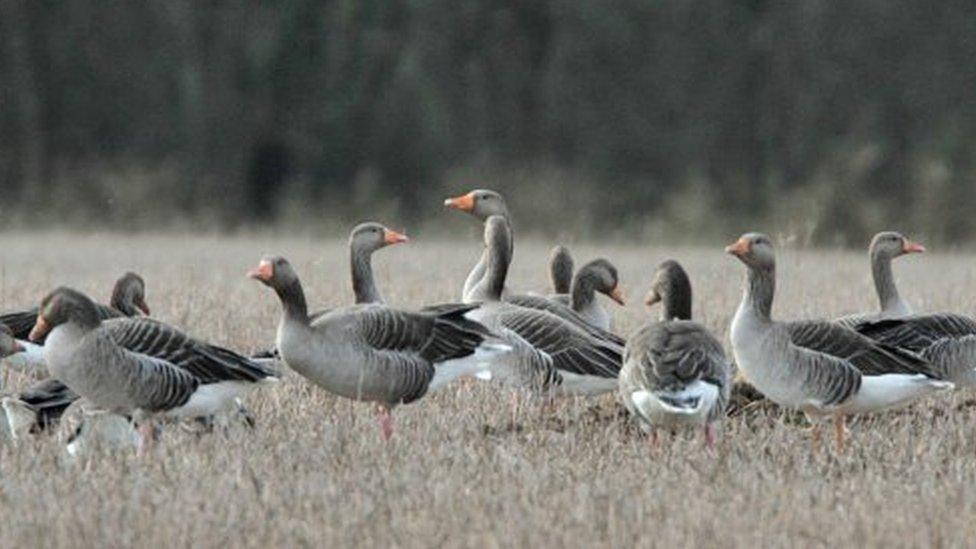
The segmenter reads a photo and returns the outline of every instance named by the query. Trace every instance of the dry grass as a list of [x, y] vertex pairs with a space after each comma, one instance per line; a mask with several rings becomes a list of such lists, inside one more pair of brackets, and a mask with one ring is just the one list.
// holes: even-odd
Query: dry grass
[[[966, 545], [976, 536], [976, 451], [971, 424], [976, 414], [963, 393], [919, 405], [910, 411], [857, 421], [848, 453], [812, 452], [804, 429], [776, 411], [729, 419], [717, 451], [704, 452], [698, 433], [679, 435], [663, 454], [652, 457], [611, 396], [593, 401], [567, 401], [547, 417], [535, 406], [525, 411], [516, 426], [509, 425], [507, 400], [489, 386], [455, 387], [396, 411], [398, 432], [390, 444], [381, 443], [369, 406], [336, 399], [292, 374], [278, 387], [252, 396], [249, 405], [260, 421], [257, 430], [198, 437], [170, 430], [147, 460], [125, 453], [97, 453], [76, 464], [49, 438], [0, 451], [0, 546], [348, 546], [725, 546], [766, 545], [849, 546]], [[31, 304], [55, 284], [70, 284], [105, 300], [114, 277], [130, 268], [145, 274], [155, 315], [200, 336], [249, 352], [270, 344], [279, 311], [274, 295], [242, 275], [265, 252], [281, 253], [294, 261], [314, 304], [347, 303], [350, 294], [343, 239], [327, 243], [304, 240], [12, 235], [0, 237], [3, 253], [0, 308]], [[633, 305], [616, 310], [620, 331], [629, 332], [646, 316], [639, 304], [652, 267], [667, 256], [682, 259], [694, 279], [697, 317], [724, 337], [739, 296], [742, 267], [721, 253], [722, 241], [707, 249], [574, 246], [578, 261], [601, 254], [617, 262]], [[781, 254], [778, 315], [793, 317], [834, 315], [874, 307], [862, 254], [788, 251]], [[407, 307], [452, 299], [476, 254], [474, 230], [456, 244], [423, 241], [382, 252], [375, 259], [379, 281], [389, 302]], [[972, 256], [931, 255], [898, 261], [897, 272], [906, 297], [920, 309], [974, 310]], [[544, 290], [544, 245], [520, 243], [511, 283], [513, 287]], [[27, 381], [10, 376], [11, 389]]]

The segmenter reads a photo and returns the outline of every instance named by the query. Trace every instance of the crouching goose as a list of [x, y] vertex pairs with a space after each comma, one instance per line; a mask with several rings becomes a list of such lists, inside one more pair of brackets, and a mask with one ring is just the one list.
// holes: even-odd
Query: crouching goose
[[549, 266], [549, 273], [554, 295], [567, 295], [570, 293], [575, 267], [573, 258], [570, 252], [566, 247], [560, 245], [555, 247], [550, 251]]
[[[748, 271], [743, 298], [735, 314], [731, 328], [731, 340], [736, 363], [751, 383], [768, 398], [780, 405], [801, 410], [811, 418], [834, 415], [837, 449], [843, 451], [845, 431], [844, 423], [847, 415], [869, 413], [903, 405], [921, 397], [953, 387], [953, 383], [936, 379], [930, 363], [913, 354], [883, 347], [867, 339], [846, 338], [840, 343], [833, 341], [829, 333], [841, 335], [854, 333], [838, 325], [824, 321], [809, 321], [793, 326], [772, 320], [771, 311], [775, 287], [775, 255], [770, 239], [763, 234], [749, 233], [725, 249], [744, 263]], [[871, 355], [868, 364], [859, 361], [862, 355]]]
[[276, 345], [282, 360], [299, 374], [328, 391], [343, 397], [377, 403], [379, 420], [384, 437], [392, 436], [393, 427], [390, 412], [396, 405], [410, 403], [462, 376], [474, 374], [489, 368], [492, 356], [508, 351], [508, 347], [498, 344], [492, 334], [482, 325], [464, 318], [478, 305], [441, 306], [434, 310], [414, 312], [393, 309], [378, 303], [355, 305], [333, 309], [313, 319], [309, 317], [306, 300], [300, 280], [288, 261], [280, 257], [265, 257], [249, 275], [274, 290], [281, 301], [283, 312], [277, 333]]
[[[569, 307], [589, 324], [607, 332], [611, 330], [612, 320], [610, 315], [596, 297], [597, 292], [604, 294], [620, 305], [626, 304], [619, 286], [619, 279], [617, 270], [607, 259], [596, 259], [584, 265], [574, 276], [571, 287], [571, 293], [554, 295], [549, 298], [562, 305]], [[508, 300], [519, 305], [520, 296], [514, 296]]]
[[[478, 189], [457, 197], [449, 198], [444, 201], [444, 206], [469, 214], [483, 222], [492, 216], [499, 216], [509, 221], [509, 212], [505, 201], [499, 193], [490, 190]], [[479, 301], [476, 295], [477, 289], [485, 274], [487, 262], [487, 250], [484, 250], [479, 260], [470, 272], [464, 283], [462, 294], [462, 302], [469, 303]], [[513, 250], [513, 242], [509, 241], [507, 245], [510, 256]], [[503, 289], [503, 296], [508, 294], [507, 289]]]
[[228, 350], [199, 342], [171, 327], [148, 318], [102, 320], [96, 304], [79, 291], [61, 287], [47, 295], [42, 302], [30, 339], [36, 341], [47, 338], [43, 353], [52, 375], [78, 396], [84, 397], [97, 407], [132, 417], [139, 424], [144, 443], [151, 442], [152, 418], [160, 415], [172, 418], [191, 418], [206, 417], [235, 408], [239, 397], [260, 383], [277, 379], [273, 372]]
[[485, 222], [485, 244], [487, 252], [484, 278], [482, 282], [482, 306], [470, 313], [467, 317], [477, 320], [499, 335], [514, 349], [496, 362], [494, 373], [507, 383], [558, 394], [581, 395], [601, 394], [615, 389], [622, 360], [623, 347], [608, 337], [601, 337], [547, 311], [524, 307], [501, 300], [511, 257], [509, 244], [511, 240], [509, 223], [501, 216], [491, 216]]
[[720, 343], [700, 324], [691, 321], [691, 285], [685, 270], [676, 261], [665, 261], [657, 270], [647, 301], [649, 306], [661, 301], [662, 307], [659, 321], [644, 325], [628, 339], [620, 374], [619, 393], [626, 407], [656, 441], [656, 429], [686, 425], [703, 426], [706, 443], [711, 447], [714, 443], [713, 424], [724, 416], [726, 405], [729, 399], [731, 366]]
[[[26, 310], [0, 315], [0, 324], [5, 325], [10, 329], [23, 348], [23, 352], [16, 355], [5, 361], [6, 366], [19, 371], [44, 374], [45, 368], [43, 356], [43, 342], [28, 342], [28, 336], [37, 319], [38, 309], [34, 307]], [[100, 317], [104, 320], [112, 318], [133, 317], [142, 314], [149, 315], [150, 311], [145, 301], [146, 287], [143, 278], [136, 273], [128, 272], [115, 282], [109, 305], [96, 305]]]
[[906, 254], [922, 253], [926, 251], [925, 247], [920, 244], [910, 240], [899, 232], [885, 231], [875, 235], [871, 242], [869, 249], [869, 255], [873, 280], [880, 305], [880, 311], [876, 313], [864, 313], [845, 316], [835, 321], [846, 327], [853, 327], [860, 323], [870, 321], [908, 316], [912, 314], [912, 308], [900, 295], [896, 285], [892, 271], [892, 260]]

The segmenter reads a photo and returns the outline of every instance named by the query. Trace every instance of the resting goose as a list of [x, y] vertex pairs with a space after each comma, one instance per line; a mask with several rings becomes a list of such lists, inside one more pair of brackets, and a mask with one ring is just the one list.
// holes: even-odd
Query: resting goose
[[[834, 415], [838, 449], [843, 450], [846, 415], [874, 412], [902, 405], [935, 392], [953, 388], [953, 383], [935, 379], [929, 363], [913, 354], [883, 347], [869, 340], [846, 339], [839, 344], [831, 338], [830, 333], [841, 335], [854, 332], [827, 321], [809, 321], [793, 326], [772, 320], [771, 310], [775, 286], [775, 258], [772, 243], [765, 235], [750, 232], [725, 249], [745, 264], [748, 272], [744, 294], [731, 325], [731, 340], [736, 363], [749, 381], [768, 398], [782, 406], [801, 410], [811, 418]], [[863, 355], [870, 355], [870, 361], [862, 362]], [[839, 352], [833, 347], [841, 347], [846, 352]]]
[[560, 394], [583, 395], [601, 394], [615, 389], [622, 360], [623, 347], [611, 339], [598, 336], [547, 311], [518, 306], [501, 300], [511, 259], [509, 243], [511, 239], [509, 223], [501, 216], [491, 216], [485, 222], [486, 267], [483, 282], [483, 305], [468, 315], [501, 336], [513, 348], [512, 352], [496, 361], [494, 374], [510, 384]]
[[[457, 197], [445, 199], [444, 206], [467, 213], [484, 222], [489, 216], [500, 216], [508, 220], [509, 214], [507, 206], [502, 196], [495, 191], [479, 189]], [[485, 250], [479, 260], [469, 274], [464, 284], [462, 295], [462, 301], [466, 303], [475, 302], [479, 300], [475, 295], [478, 286], [485, 274], [487, 261], [487, 250]], [[513, 249], [513, 242], [508, 242], [508, 252], [511, 256]], [[507, 290], [503, 290], [503, 294], [507, 294]]]
[[[0, 315], [0, 323], [10, 328], [25, 352], [17, 354], [4, 362], [7, 367], [20, 371], [44, 374], [45, 366], [43, 356], [43, 341], [37, 343], [28, 341], [28, 335], [36, 322], [38, 309], [35, 307], [27, 310]], [[103, 320], [112, 318], [131, 317], [141, 314], [149, 315], [150, 311], [145, 301], [146, 288], [144, 280], [137, 274], [128, 272], [118, 279], [114, 286], [109, 306], [97, 305], [98, 313]]]
[[910, 240], [900, 233], [886, 230], [875, 235], [870, 244], [869, 253], [873, 279], [881, 310], [877, 313], [856, 314], [845, 316], [835, 321], [847, 327], [853, 327], [863, 322], [892, 318], [904, 317], [912, 314], [912, 308], [899, 294], [892, 271], [892, 260], [906, 254], [922, 253], [926, 251], [924, 246]]
[[569, 295], [574, 273], [574, 260], [569, 250], [565, 247], [560, 245], [555, 247], [551, 251], [549, 261], [549, 269], [550, 279], [553, 289], [553, 294], [558, 295]]
[[[596, 297], [597, 292], [604, 294], [620, 305], [624, 305], [624, 298], [619, 287], [617, 270], [607, 259], [596, 259], [583, 266], [574, 276], [570, 294], [555, 295], [550, 297], [553, 301], [570, 308], [592, 326], [610, 332], [613, 319]], [[510, 299], [514, 304], [519, 302], [515, 299]]]
[[703, 426], [706, 443], [710, 446], [714, 444], [713, 424], [724, 416], [730, 393], [730, 364], [719, 341], [700, 324], [691, 321], [691, 284], [685, 271], [677, 262], [670, 260], [659, 265], [646, 303], [651, 306], [660, 301], [662, 310], [658, 321], [644, 325], [628, 339], [620, 375], [619, 392], [626, 407], [656, 441], [656, 429], [686, 425]]
[[273, 372], [228, 350], [196, 341], [174, 328], [147, 318], [102, 320], [97, 306], [84, 294], [68, 288], [60, 288], [48, 294], [42, 302], [30, 339], [34, 341], [49, 338], [44, 347], [44, 356], [53, 377], [63, 382], [72, 392], [85, 398], [97, 407], [131, 417], [144, 426], [140, 431], [145, 443], [150, 441], [152, 417], [159, 415], [174, 418], [192, 418], [205, 417], [236, 408], [238, 398], [258, 384], [277, 379]]
[[334, 394], [351, 399], [377, 403], [383, 437], [392, 437], [393, 426], [390, 411], [397, 405], [410, 403], [462, 376], [474, 374], [489, 368], [493, 355], [509, 351], [507, 347], [497, 344], [493, 335], [482, 325], [464, 318], [479, 305], [445, 305], [433, 310], [411, 312], [394, 309], [378, 303], [355, 305], [333, 309], [314, 319], [310, 319], [301, 282], [288, 261], [280, 257], [265, 257], [249, 275], [274, 290], [282, 303], [283, 311], [276, 338], [276, 345], [282, 359], [287, 365], [307, 379]]

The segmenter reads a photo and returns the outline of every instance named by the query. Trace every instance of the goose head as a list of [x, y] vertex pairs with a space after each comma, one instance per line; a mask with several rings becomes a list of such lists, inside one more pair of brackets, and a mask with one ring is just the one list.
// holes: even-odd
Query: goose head
[[583, 266], [577, 276], [580, 282], [585, 280], [592, 285], [594, 290], [607, 296], [617, 303], [623, 306], [625, 302], [622, 291], [619, 285], [619, 278], [617, 270], [608, 260], [600, 258], [592, 261]]
[[270, 288], [277, 290], [282, 290], [293, 285], [298, 281], [298, 277], [292, 266], [285, 258], [278, 256], [265, 256], [259, 263], [257, 267], [248, 273], [248, 277], [259, 281]]
[[457, 197], [445, 199], [444, 206], [470, 214], [482, 221], [486, 220], [492, 216], [499, 216], [508, 217], [508, 211], [507, 206], [502, 196], [498, 193], [492, 190], [478, 189]]
[[358, 225], [351, 231], [349, 243], [351, 249], [371, 253], [384, 247], [401, 243], [405, 243], [409, 241], [408, 237], [403, 234], [399, 233], [388, 228], [379, 223], [373, 222], [366, 222]]
[[31, 341], [40, 341], [53, 329], [63, 324], [74, 323], [88, 330], [97, 327], [101, 322], [94, 302], [81, 292], [67, 287], [60, 287], [50, 293], [42, 300], [36, 322], [29, 335]]
[[24, 351], [23, 346], [15, 339], [13, 334], [9, 327], [3, 324], [0, 324], [0, 358], [4, 358], [11, 355]]
[[146, 316], [150, 316], [150, 310], [145, 301], [146, 293], [146, 286], [143, 278], [138, 274], [131, 272], [127, 272], [116, 282], [111, 299], [110, 305], [117, 310], [129, 316], [137, 316], [140, 312]]
[[649, 308], [661, 302], [664, 308], [662, 318], [666, 320], [676, 319], [691, 320], [691, 305], [692, 293], [690, 280], [686, 272], [678, 262], [673, 260], [666, 260], [657, 267], [653, 277], [650, 290], [646, 296], [645, 303]]
[[924, 246], [910, 240], [901, 233], [893, 231], [884, 231], [875, 235], [870, 244], [869, 253], [873, 258], [886, 259], [893, 259], [907, 254], [922, 253], [926, 251]]
[[736, 257], [750, 268], [763, 270], [772, 269], [775, 265], [775, 254], [771, 239], [767, 235], [760, 233], [746, 233], [739, 238], [736, 242], [726, 247], [724, 251]]

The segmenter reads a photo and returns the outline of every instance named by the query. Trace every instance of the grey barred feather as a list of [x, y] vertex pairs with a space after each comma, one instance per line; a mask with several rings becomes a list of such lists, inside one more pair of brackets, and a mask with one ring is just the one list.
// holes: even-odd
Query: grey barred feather
[[621, 336], [594, 326], [578, 313], [572, 309], [570, 305], [538, 296], [522, 294], [505, 296], [504, 301], [520, 307], [548, 312], [571, 324], [592, 336], [600, 339], [604, 339], [623, 348], [627, 341]]
[[922, 374], [933, 378], [938, 376], [931, 363], [920, 356], [902, 348], [877, 342], [859, 333], [834, 323], [822, 321], [795, 321], [784, 323], [792, 342], [798, 346], [846, 360], [865, 375], [902, 374]]
[[948, 313], [905, 316], [907, 317], [863, 323], [857, 326], [858, 332], [885, 345], [902, 347], [918, 353], [926, 359], [933, 363], [940, 378], [964, 385], [976, 385], [976, 320], [961, 315]]

